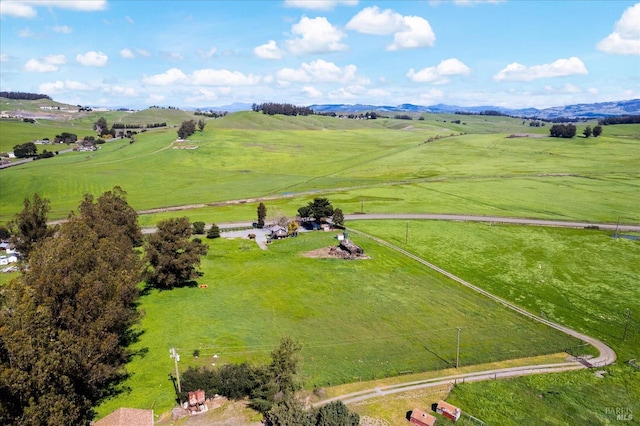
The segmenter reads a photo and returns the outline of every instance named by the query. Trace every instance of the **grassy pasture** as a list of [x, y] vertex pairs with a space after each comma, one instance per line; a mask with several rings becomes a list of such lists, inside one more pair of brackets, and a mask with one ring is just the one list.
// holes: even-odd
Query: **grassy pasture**
[[[451, 123], [430, 117], [423, 121], [385, 120], [355, 121], [324, 117], [274, 117], [245, 112], [209, 121], [204, 133], [196, 132], [189, 144], [198, 146], [196, 150], [174, 149], [175, 129], [156, 130], [139, 135], [135, 144], [119, 141], [104, 144], [99, 152], [70, 154], [2, 171], [2, 178], [14, 182], [11, 191], [3, 191], [0, 201], [0, 220], [8, 220], [19, 210], [23, 199], [37, 191], [52, 201], [52, 218], [64, 217], [86, 192], [98, 194], [118, 184], [128, 191], [130, 203], [138, 209], [220, 201], [239, 198], [299, 193], [314, 190], [345, 201], [344, 212], [359, 211], [363, 203], [367, 212], [455, 212], [593, 220], [638, 222], [640, 218], [630, 195], [638, 191], [639, 126], [608, 126], [601, 138], [576, 138], [568, 141], [548, 138], [506, 138], [507, 134], [459, 134], [459, 129], [450, 129]], [[502, 117], [462, 117], [469, 121], [463, 130], [486, 132], [488, 123], [513, 132], [523, 131], [521, 121]], [[308, 196], [296, 200], [273, 202], [292, 215]], [[214, 220], [228, 220], [226, 214], [214, 211], [193, 213], [210, 216]], [[424, 142], [435, 136], [445, 137], [428, 143]], [[242, 219], [253, 219], [253, 212]]]
[[[460, 348], [460, 364], [467, 365], [556, 352], [579, 344], [576, 340], [521, 317], [436, 274], [404, 256], [365, 240], [356, 240], [372, 258], [360, 261], [306, 258], [300, 255], [310, 250], [336, 244], [333, 234], [317, 232], [272, 244], [267, 252], [260, 250], [255, 243], [245, 240], [210, 240], [210, 251], [202, 265], [203, 276], [197, 281], [208, 288], [183, 288], [162, 292], [153, 292], [143, 297], [142, 308], [147, 312], [142, 324], [143, 336], [136, 348], [149, 347], [146, 357], [134, 359], [127, 367], [133, 376], [125, 383], [132, 391], [99, 407], [102, 414], [123, 404], [140, 407], [154, 407], [157, 412], [169, 409], [173, 402], [172, 386], [167, 376], [173, 365], [167, 354], [170, 347], [178, 347], [181, 354], [180, 368], [214, 362], [212, 355], [219, 354], [218, 362], [265, 362], [271, 349], [283, 335], [292, 336], [303, 344], [303, 374], [307, 387], [332, 385], [396, 375], [405, 372], [417, 372], [447, 368], [455, 365], [456, 327], [463, 327]], [[199, 348], [201, 357], [196, 360], [191, 354]]]
[[[616, 422], [616, 408], [636, 413], [640, 411], [640, 388], [637, 371], [623, 363], [640, 355], [640, 293], [637, 282], [640, 272], [640, 244], [636, 241], [611, 238], [611, 233], [598, 231], [480, 224], [457, 222], [408, 221], [408, 238], [406, 238], [407, 221], [368, 222], [360, 221], [348, 225], [383, 238], [410, 251], [499, 296], [516, 303], [533, 312], [601, 339], [615, 349], [618, 355], [618, 364], [604, 369], [604, 378], [597, 377], [592, 370], [478, 383], [468, 383], [456, 386], [447, 400], [489, 424], [512, 425], [531, 424], [552, 425], [611, 424]], [[357, 408], [361, 414], [374, 415], [380, 408], [374, 404]], [[631, 320], [627, 329], [627, 340], [623, 341], [627, 307], [632, 311]], [[426, 403], [436, 397], [428, 395], [418, 396]], [[388, 413], [381, 417], [390, 421], [394, 417]], [[417, 395], [408, 394], [409, 400]]]
[[[622, 360], [640, 355], [640, 289], [637, 285], [637, 279], [640, 275], [640, 243], [636, 241], [611, 238], [613, 232], [459, 222], [419, 221], [352, 221], [348, 226], [370, 233], [398, 245], [499, 296], [514, 302], [532, 312], [599, 338], [614, 348]], [[622, 342], [627, 307], [634, 313], [627, 342]]]

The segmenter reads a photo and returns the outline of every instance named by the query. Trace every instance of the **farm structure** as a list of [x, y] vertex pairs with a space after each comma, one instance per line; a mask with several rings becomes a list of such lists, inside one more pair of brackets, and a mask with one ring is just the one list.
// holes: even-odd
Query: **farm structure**
[[456, 422], [458, 421], [461, 415], [461, 410], [453, 405], [442, 400], [437, 403], [436, 412], [453, 421]]
[[285, 228], [281, 226], [277, 225], [269, 228], [270, 234], [270, 238], [275, 240], [285, 238], [288, 236], [288, 232], [286, 228]]
[[347, 252], [352, 256], [360, 256], [364, 254], [364, 252], [362, 248], [354, 243], [350, 240], [345, 238], [345, 239], [340, 240], [339, 247], [343, 250]]
[[409, 420], [411, 424], [419, 426], [431, 426], [435, 425], [436, 419], [433, 415], [427, 413], [417, 408], [415, 408], [412, 412]]
[[188, 408], [191, 413], [198, 412], [207, 411], [207, 406], [205, 405], [206, 399], [204, 390], [199, 389], [199, 390], [188, 392]]

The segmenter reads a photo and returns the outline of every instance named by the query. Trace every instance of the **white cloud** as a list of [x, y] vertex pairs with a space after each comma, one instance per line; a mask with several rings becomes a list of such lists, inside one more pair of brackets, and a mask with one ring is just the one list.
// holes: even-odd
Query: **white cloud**
[[576, 57], [572, 57], [567, 59], [559, 59], [550, 64], [535, 65], [530, 67], [525, 66], [516, 62], [512, 63], [508, 65], [492, 78], [496, 81], [508, 80], [515, 81], [531, 81], [536, 79], [566, 76], [580, 74], [588, 74], [588, 71], [582, 61]]
[[567, 83], [562, 86], [556, 87], [548, 85], [544, 87], [544, 91], [548, 93], [559, 94], [571, 94], [582, 93], [582, 89], [570, 83]]
[[135, 56], [133, 52], [130, 49], [126, 48], [119, 51], [120, 55], [120, 56], [127, 59], [131, 59], [135, 58]]
[[422, 17], [416, 16], [404, 16], [390, 9], [386, 9], [382, 11], [376, 6], [372, 6], [364, 9], [357, 14], [347, 23], [346, 28], [350, 30], [354, 30], [364, 34], [385, 35], [394, 34], [394, 42], [387, 46], [387, 50], [396, 50], [429, 47], [433, 46], [435, 39], [435, 35], [428, 21]]
[[49, 55], [44, 58], [45, 63], [56, 65], [61, 65], [66, 63], [66, 58], [63, 54], [59, 54], [57, 55]]
[[50, 94], [60, 93], [66, 90], [75, 91], [88, 91], [93, 90], [93, 87], [81, 82], [74, 81], [68, 80], [64, 81], [58, 80], [57, 81], [44, 83], [39, 86], [39, 91], [43, 93]]
[[297, 23], [292, 26], [292, 33], [297, 37], [287, 41], [288, 49], [294, 54], [299, 55], [313, 53], [325, 53], [335, 51], [347, 50], [347, 46], [341, 42], [342, 38], [346, 36], [342, 31], [335, 27], [324, 17], [310, 18], [305, 16]]
[[202, 69], [194, 71], [191, 75], [190, 80], [191, 84], [199, 85], [222, 86], [240, 86], [255, 85], [261, 83], [261, 78], [252, 74], [246, 75], [237, 71], [231, 71], [223, 69]]
[[349, 101], [357, 98], [357, 95], [353, 93], [347, 88], [339, 88], [339, 89], [332, 91], [328, 94], [328, 98], [335, 101]]
[[106, 66], [108, 60], [108, 56], [102, 52], [89, 51], [84, 54], [77, 54], [76, 59], [81, 65], [86, 66], [102, 67]]
[[356, 65], [347, 65], [342, 68], [331, 62], [320, 59], [307, 63], [302, 63], [299, 69], [287, 68], [280, 69], [276, 74], [279, 83], [303, 82], [330, 83], [338, 83], [345, 84], [350, 83], [365, 84], [369, 84], [369, 80], [365, 78], [356, 75], [357, 69]]
[[262, 59], [271, 59], [275, 60], [283, 58], [283, 51], [279, 48], [274, 40], [271, 40], [265, 44], [258, 46], [254, 48], [254, 54], [258, 57]]
[[182, 54], [175, 52], [161, 52], [161, 53], [166, 60], [173, 61], [180, 61], [184, 60], [184, 56]]
[[57, 80], [59, 81], [40, 84], [39, 89], [40, 92], [47, 94], [52, 94], [61, 92], [64, 88], [64, 82], [60, 80]]
[[66, 63], [66, 57], [61, 54], [59, 55], [50, 55], [45, 57], [41, 60], [31, 59], [26, 62], [24, 66], [24, 70], [28, 72], [36, 72], [41, 73], [58, 71], [59, 68], [58, 65], [62, 65]]
[[149, 57], [151, 56], [151, 53], [143, 49], [136, 49], [136, 51], [140, 56]]
[[217, 50], [217, 48], [216, 47], [212, 47], [208, 50], [203, 50], [199, 49], [198, 51], [198, 55], [202, 58], [207, 59], [211, 58], [216, 54]]
[[404, 29], [394, 34], [394, 42], [386, 48], [389, 50], [396, 50], [416, 48], [429, 47], [433, 46], [435, 41], [435, 35], [428, 21], [422, 17], [414, 16], [403, 16]]
[[163, 95], [156, 94], [152, 94], [147, 97], [146, 102], [151, 105], [153, 105], [161, 103], [163, 100], [164, 102], [165, 96]]
[[158, 86], [164, 86], [172, 84], [179, 82], [186, 82], [188, 79], [186, 75], [179, 69], [175, 68], [171, 68], [164, 73], [150, 76], [145, 76], [141, 79], [144, 84]]
[[63, 26], [54, 26], [53, 29], [54, 32], [65, 34], [69, 34], [73, 32], [73, 29], [70, 27], [66, 25], [61, 25]]
[[70, 90], [77, 91], [88, 91], [93, 90], [93, 87], [87, 84], [81, 82], [69, 80], [65, 80], [65, 88]]
[[614, 27], [614, 32], [599, 42], [596, 46], [597, 49], [606, 53], [624, 55], [640, 55], [640, 2], [626, 9], [623, 13], [621, 17], [616, 23]]
[[135, 23], [135, 21], [129, 16], [125, 16], [125, 19], [129, 24], [134, 25]]
[[11, 57], [7, 54], [2, 53], [1, 55], [0, 53], [0, 62], [8, 62], [10, 58]]
[[59, 8], [81, 11], [94, 11], [105, 10], [107, 5], [107, 0], [4, 0], [0, 2], [0, 15], [7, 15], [20, 18], [35, 18], [37, 15], [36, 7]]
[[126, 87], [118, 85], [107, 85], [102, 88], [102, 92], [111, 96], [126, 97], [137, 97], [138, 93], [136, 89], [131, 87]]
[[304, 86], [301, 91], [302, 94], [309, 98], [321, 98], [324, 94], [319, 90], [311, 86]]
[[18, 33], [19, 37], [24, 38], [34, 37], [35, 35], [36, 34], [32, 31], [31, 31], [29, 27], [26, 27], [18, 31]]
[[364, 9], [354, 16], [346, 25], [346, 29], [353, 30], [366, 34], [385, 35], [392, 34], [404, 28], [404, 20], [402, 15], [389, 9], [382, 11], [376, 6], [372, 6]]
[[417, 72], [416, 73], [412, 67], [406, 75], [408, 78], [415, 82], [441, 84], [447, 83], [449, 81], [448, 77], [458, 75], [467, 75], [472, 71], [469, 67], [459, 60], [455, 58], [452, 58], [441, 61], [439, 65], [434, 67], [427, 67]]
[[377, 88], [379, 89], [372, 89], [367, 92], [367, 95], [371, 97], [378, 98], [382, 98], [390, 96], [390, 92], [386, 90]]
[[353, 6], [358, 4], [358, 0], [285, 0], [285, 5], [291, 7], [301, 8], [315, 10], [332, 10], [336, 5], [340, 5]]

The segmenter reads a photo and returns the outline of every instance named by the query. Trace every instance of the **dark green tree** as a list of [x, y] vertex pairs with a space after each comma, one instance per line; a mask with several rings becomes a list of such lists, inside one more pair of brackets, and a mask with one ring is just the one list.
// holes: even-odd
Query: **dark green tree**
[[13, 235], [11, 241], [17, 251], [23, 256], [24, 260], [28, 260], [31, 251], [36, 244], [53, 235], [55, 229], [47, 226], [47, 215], [50, 209], [50, 201], [41, 197], [37, 193], [33, 195], [33, 200], [26, 198], [23, 202], [24, 207], [22, 211], [18, 213], [10, 224], [10, 228]]
[[179, 138], [182, 139], [186, 139], [195, 132], [196, 128], [196, 124], [194, 120], [186, 120], [188, 121], [183, 121], [180, 127], [177, 132]]
[[275, 405], [265, 414], [265, 421], [268, 426], [315, 426], [316, 424], [315, 412], [306, 410], [303, 403], [295, 398]]
[[586, 137], [584, 138], [589, 138], [592, 134], [592, 130], [590, 126], [586, 126], [586, 127], [583, 132], [583, 135]]
[[85, 194], [84, 198], [79, 207], [80, 214], [88, 225], [102, 238], [107, 237], [115, 232], [125, 234], [134, 248], [142, 244], [142, 234], [138, 222], [138, 213], [126, 202], [126, 193], [121, 187], [117, 186], [111, 191], [106, 191], [94, 202], [93, 196], [89, 194]]
[[273, 405], [293, 399], [295, 391], [301, 389], [301, 382], [299, 376], [299, 370], [300, 360], [299, 353], [301, 349], [301, 345], [289, 337], [283, 337], [276, 349], [275, 347], [271, 354], [272, 361], [266, 368], [256, 371], [256, 383], [258, 384], [254, 389], [251, 396], [251, 405], [256, 409], [264, 413], [268, 412], [273, 406]]
[[60, 425], [73, 424], [88, 424], [94, 415], [93, 407], [115, 393], [123, 377], [123, 367], [132, 354], [126, 347], [137, 338], [131, 327], [139, 321], [140, 315], [136, 310], [140, 275], [140, 261], [127, 236], [117, 232], [101, 238], [81, 217], [72, 217], [60, 227], [56, 236], [39, 241], [30, 254], [29, 263], [22, 276], [5, 286], [0, 304], [0, 395], [0, 424]]
[[344, 225], [344, 216], [342, 210], [338, 208], [336, 208], [333, 213], [332, 222], [336, 227], [343, 227]]
[[602, 133], [602, 126], [598, 125], [594, 127], [592, 132], [594, 137], [597, 137], [601, 135]]
[[318, 410], [317, 419], [315, 425], [320, 426], [358, 426], [360, 421], [360, 416], [356, 413], [351, 413], [344, 403], [338, 400], [323, 406]]
[[199, 131], [202, 132], [204, 129], [206, 125], [206, 121], [203, 119], [199, 119], [197, 123]]
[[100, 117], [93, 125], [93, 129], [101, 136], [108, 134], [110, 132], [107, 121], [104, 117]]
[[146, 271], [146, 280], [149, 285], [161, 289], [168, 289], [185, 284], [199, 276], [197, 269], [200, 263], [200, 258], [207, 253], [208, 246], [197, 241], [190, 240], [192, 233], [192, 227], [187, 217], [164, 220], [158, 223], [157, 232], [149, 236], [145, 245], [148, 267]]
[[260, 202], [257, 209], [257, 219], [258, 217], [257, 226], [259, 229], [264, 228], [266, 216], [267, 216], [267, 211], [266, 207], [264, 203]]
[[197, 221], [193, 223], [193, 233], [196, 234], [201, 235], [205, 233], [205, 223], [201, 221]]
[[9, 230], [8, 228], [4, 226], [0, 226], [0, 240], [5, 240], [9, 239], [11, 235]]
[[213, 223], [212, 223], [211, 227], [207, 233], [207, 236], [205, 236], [209, 239], [213, 239], [221, 237], [220, 236], [220, 230], [217, 224]]
[[301, 218], [311, 218], [316, 221], [319, 221], [323, 218], [329, 217], [333, 215], [334, 210], [331, 204], [328, 199], [324, 198], [314, 198], [313, 202], [309, 202], [307, 206], [304, 206], [298, 209], [298, 213]]
[[37, 154], [37, 149], [36, 145], [32, 142], [28, 142], [23, 144], [19, 144], [13, 147], [13, 152], [16, 158], [24, 158], [34, 156]]

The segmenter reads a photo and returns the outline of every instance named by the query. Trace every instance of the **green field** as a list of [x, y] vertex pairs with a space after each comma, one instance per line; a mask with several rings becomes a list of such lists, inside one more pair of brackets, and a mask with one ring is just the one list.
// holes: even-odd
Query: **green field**
[[[177, 149], [175, 129], [154, 130], [138, 136], [134, 145], [124, 141], [109, 142], [93, 153], [72, 153], [2, 171], [2, 178], [12, 182], [10, 189], [3, 190], [0, 202], [0, 221], [7, 221], [20, 209], [22, 200], [36, 192], [52, 200], [51, 218], [64, 218], [85, 193], [98, 194], [118, 184], [128, 192], [130, 203], [138, 210], [170, 206], [211, 203], [242, 198], [289, 196], [289, 201], [273, 203], [291, 216], [309, 198], [308, 191], [319, 191], [340, 203], [344, 212], [358, 212], [364, 207], [367, 212], [431, 212], [493, 214], [505, 216], [552, 217], [598, 221], [638, 223], [640, 219], [633, 195], [639, 190], [640, 125], [608, 126], [600, 138], [561, 140], [549, 138], [507, 138], [508, 134], [532, 130], [520, 120], [501, 117], [466, 117], [468, 125], [454, 125], [439, 118], [414, 121], [383, 119], [362, 122], [325, 117], [268, 117], [258, 113], [242, 112], [208, 122], [204, 132], [194, 134], [188, 144], [198, 146], [195, 150]], [[237, 220], [237, 215], [211, 208], [206, 212], [194, 211], [188, 215], [208, 216], [217, 221]], [[0, 131], [10, 139], [18, 133], [16, 126], [0, 121]], [[491, 125], [506, 133], [486, 133]], [[427, 142], [436, 135], [444, 138]], [[157, 218], [142, 221], [150, 224]]]
[[[579, 341], [524, 318], [433, 272], [409, 258], [367, 241], [361, 241], [371, 259], [356, 261], [308, 258], [301, 255], [314, 249], [335, 245], [334, 234], [317, 232], [274, 243], [266, 252], [248, 240], [214, 241], [202, 266], [203, 276], [197, 281], [208, 288], [191, 287], [144, 295], [142, 306], [146, 312], [142, 327], [144, 334], [136, 348], [148, 347], [149, 351], [143, 358], [137, 358], [128, 366], [133, 378], [126, 383], [133, 391], [100, 408], [106, 412], [125, 403], [135, 406], [167, 411], [173, 403], [172, 384], [166, 379], [173, 362], [167, 355], [169, 347], [178, 347], [181, 354], [181, 370], [191, 365], [212, 363], [214, 354], [220, 355], [216, 362], [266, 362], [270, 351], [285, 334], [302, 342], [303, 374], [305, 387], [325, 386], [397, 375], [403, 373], [449, 368], [456, 363], [456, 327], [463, 327], [460, 349], [461, 366], [561, 351], [577, 346]], [[191, 354], [197, 348], [201, 357], [196, 361]]]
[[[36, 192], [52, 201], [51, 219], [65, 218], [87, 192], [97, 195], [118, 185], [127, 190], [129, 203], [137, 210], [267, 197], [268, 220], [281, 216], [293, 217], [299, 207], [321, 194], [346, 213], [450, 213], [640, 224], [637, 193], [640, 188], [640, 125], [605, 126], [601, 138], [548, 139], [548, 128], [531, 128], [519, 118], [427, 114], [422, 121], [384, 119], [360, 121], [321, 117], [282, 117], [243, 112], [208, 121], [204, 132], [196, 132], [186, 144], [198, 149], [177, 149], [175, 127], [141, 133], [131, 145], [128, 140], [108, 142], [97, 152], [68, 154], [0, 171], [0, 223], [10, 220], [21, 207], [22, 200]], [[149, 349], [128, 364], [130, 392], [99, 407], [100, 416], [122, 405], [166, 411], [174, 404], [168, 348], [177, 346], [182, 356], [181, 367], [210, 364], [215, 353], [221, 362], [264, 362], [282, 334], [290, 335], [303, 343], [303, 373], [306, 387], [327, 386], [407, 373], [446, 368], [455, 362], [455, 327], [461, 327], [461, 363], [468, 365], [574, 349], [578, 342], [518, 316], [394, 252], [361, 237], [355, 239], [373, 259], [354, 262], [301, 257], [302, 252], [334, 244], [333, 234], [317, 233], [273, 244], [268, 251], [259, 250], [253, 242], [215, 240], [202, 266], [204, 288], [184, 288], [144, 295], [141, 306], [146, 312], [136, 350]], [[514, 412], [512, 423], [579, 424], [591, 414], [597, 424], [612, 421], [603, 410], [612, 398], [640, 413], [637, 373], [621, 362], [640, 356], [640, 294], [638, 290], [640, 247], [637, 241], [614, 239], [606, 232], [427, 221], [364, 221], [347, 224], [394, 243], [491, 292], [533, 312], [604, 340], [618, 352], [620, 363], [606, 369], [608, 375], [595, 381], [589, 371], [457, 386], [450, 399], [491, 424], [510, 424], [502, 414], [491, 417], [492, 400], [516, 394], [498, 409]], [[151, 227], [160, 219], [185, 215], [195, 222], [255, 221], [257, 200], [140, 216], [140, 224]], [[88, 135], [100, 114], [92, 113], [77, 121], [25, 123], [0, 121], [0, 151], [42, 135], [41, 129], [54, 132], [84, 129]], [[193, 115], [179, 111], [149, 110], [137, 113], [107, 112], [108, 122], [168, 122], [172, 126]], [[626, 341], [622, 341], [627, 307], [632, 314]], [[543, 137], [507, 138], [513, 133], [532, 133]], [[559, 420], [535, 418], [542, 409]], [[201, 358], [193, 359], [193, 350], [200, 349]]]

